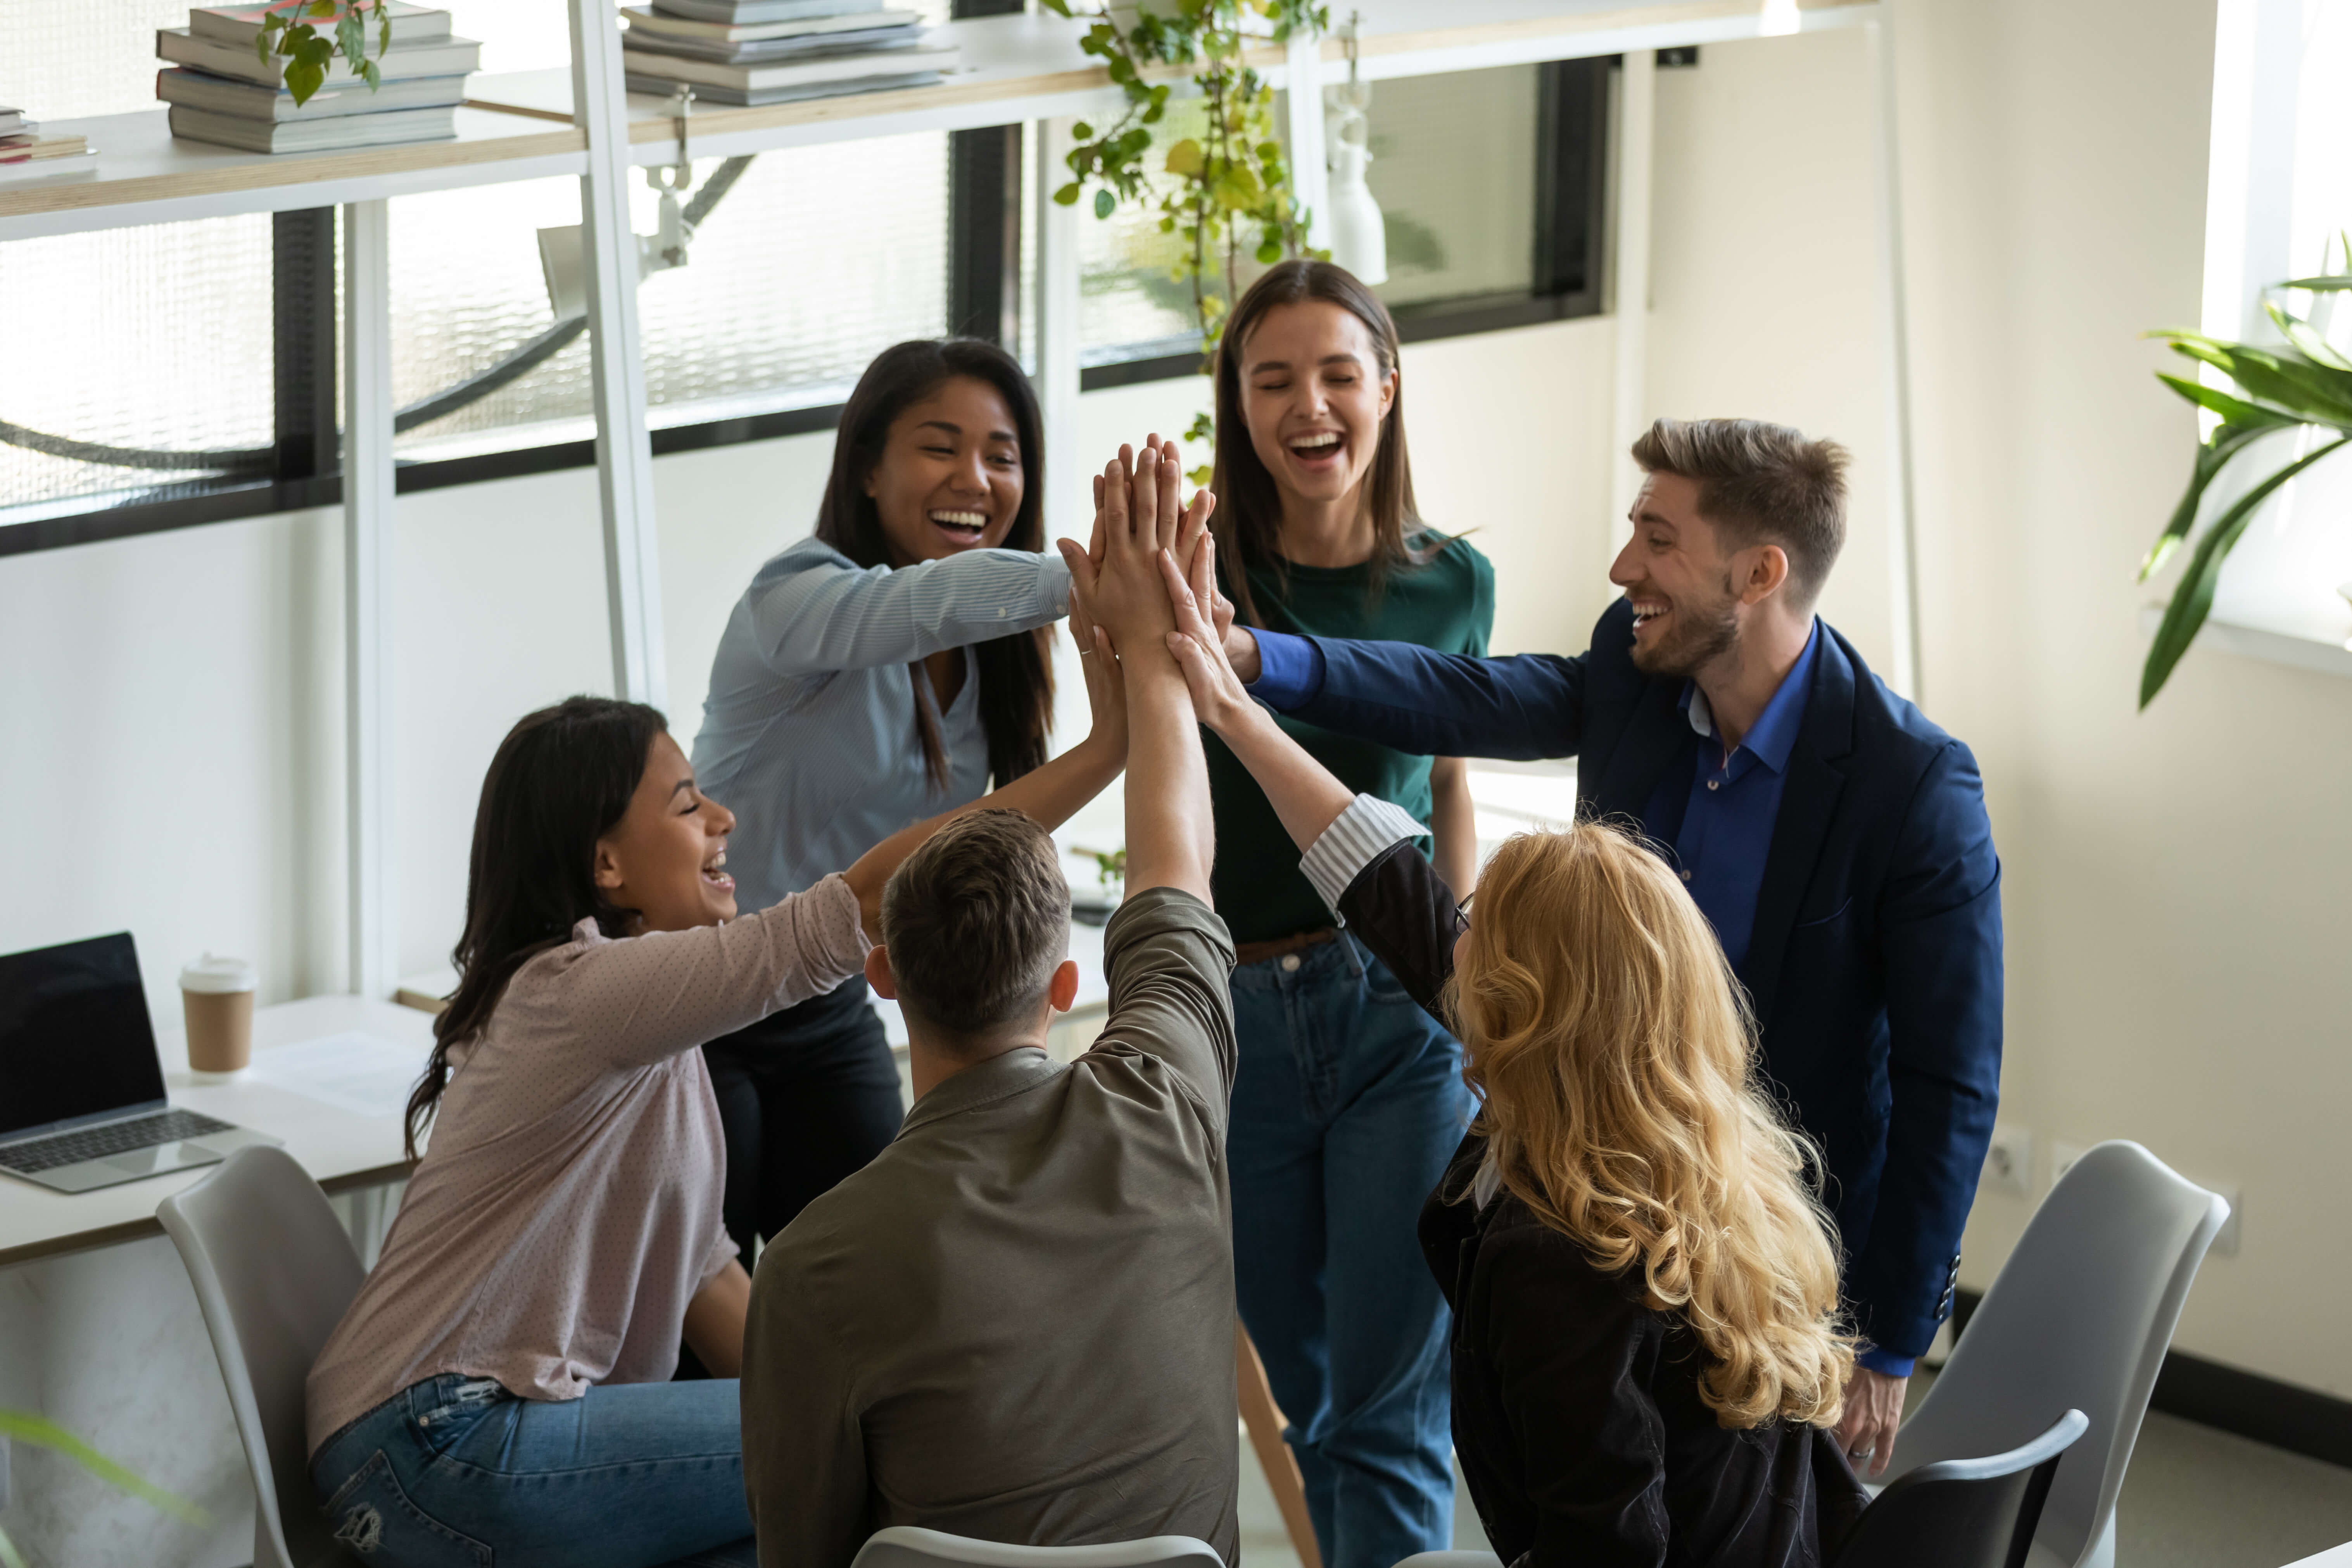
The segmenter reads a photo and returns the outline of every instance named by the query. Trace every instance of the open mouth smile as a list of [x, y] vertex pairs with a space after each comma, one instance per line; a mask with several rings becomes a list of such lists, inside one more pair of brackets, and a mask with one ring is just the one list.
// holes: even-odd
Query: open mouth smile
[[976, 546], [982, 542], [988, 521], [986, 514], [976, 510], [950, 509], [934, 509], [927, 514], [929, 521], [943, 536], [961, 549]]
[[1347, 443], [1339, 431], [1323, 430], [1292, 436], [1285, 443], [1286, 448], [1297, 463], [1314, 471], [1337, 467], [1344, 456]]
[[700, 874], [705, 884], [718, 890], [731, 891], [735, 886], [733, 879], [722, 870], [726, 858], [725, 851], [722, 847], [700, 868]]
[[1670, 613], [1672, 607], [1664, 602], [1653, 600], [1633, 600], [1632, 605], [1634, 630], [1637, 635], [1645, 627], [1655, 624]]

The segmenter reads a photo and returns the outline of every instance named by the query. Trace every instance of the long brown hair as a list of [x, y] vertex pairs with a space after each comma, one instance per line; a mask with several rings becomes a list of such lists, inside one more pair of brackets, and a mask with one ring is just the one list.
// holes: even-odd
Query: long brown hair
[[413, 1161], [447, 1081], [450, 1050], [476, 1036], [488, 1022], [512, 977], [532, 956], [569, 941], [578, 921], [593, 917], [607, 938], [626, 935], [636, 912], [610, 903], [593, 879], [597, 842], [621, 821], [644, 774], [654, 742], [667, 727], [661, 712], [646, 705], [582, 695], [524, 716], [503, 739], [486, 773], [474, 826], [463, 932], [451, 956], [460, 973], [458, 987], [434, 1024], [435, 1043], [425, 1070], [412, 1092], [404, 1116], [406, 1154]]
[[[1002, 547], [1034, 552], [1044, 551], [1042, 421], [1036, 399], [1017, 363], [1001, 347], [981, 340], [954, 338], [904, 342], [884, 351], [868, 365], [845, 407], [814, 536], [865, 568], [893, 565], [876, 504], [866, 485], [884, 456], [890, 426], [902, 411], [955, 376], [968, 376], [988, 384], [1000, 393], [1014, 420], [1024, 480], [1023, 498]], [[979, 643], [974, 654], [990, 773], [999, 788], [1045, 762], [1053, 710], [1052, 627], [1043, 627]], [[908, 664], [919, 742], [932, 790], [944, 793], [950, 769], [922, 662]]]
[[1833, 1426], [1853, 1366], [1854, 1341], [1842, 1324], [1833, 1229], [1818, 1199], [1819, 1152], [1784, 1120], [1759, 1081], [1753, 1024], [1714, 932], [1662, 859], [1624, 831], [1590, 821], [1564, 831], [1508, 838], [1484, 870], [1454, 984], [1455, 1009], [1468, 1057], [1464, 1075], [1483, 1102], [1476, 1121], [1506, 1187], [1547, 1226], [1574, 1239], [1604, 1271], [1640, 1276], [1650, 1307], [1680, 1314], [1707, 1353], [1700, 1394], [1726, 1428], [1749, 1428], [1776, 1417]]
[[[1396, 370], [1402, 351], [1394, 322], [1381, 301], [1355, 276], [1331, 262], [1302, 258], [1284, 261], [1271, 268], [1244, 292], [1225, 324], [1214, 364], [1216, 441], [1213, 489], [1218, 499], [1219, 528], [1239, 554], [1229, 570], [1223, 550], [1219, 562], [1224, 588], [1244, 625], [1263, 626], [1248, 578], [1248, 567], [1270, 567], [1281, 580], [1287, 564], [1281, 549], [1282, 502], [1276, 482], [1253, 446], [1242, 405], [1244, 363], [1248, 338], [1269, 312], [1282, 306], [1317, 301], [1337, 305], [1360, 320], [1371, 338], [1381, 376]], [[1408, 543], [1408, 534], [1423, 529], [1413, 494], [1400, 388], [1381, 425], [1379, 447], [1366, 481], [1375, 541], [1370, 592], [1376, 599], [1388, 572], [1426, 560]]]

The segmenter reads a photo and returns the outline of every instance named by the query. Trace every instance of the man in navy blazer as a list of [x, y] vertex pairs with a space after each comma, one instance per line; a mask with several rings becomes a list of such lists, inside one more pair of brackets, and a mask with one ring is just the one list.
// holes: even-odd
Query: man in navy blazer
[[1849, 1454], [1885, 1468], [1910, 1370], [1951, 1308], [1959, 1245], [1995, 1117], [2003, 1026], [2000, 868], [1972, 753], [1879, 681], [1849, 642], [1812, 614], [1844, 536], [1844, 449], [1760, 421], [1659, 421], [1633, 448], [1647, 476], [1611, 577], [1624, 594], [1599, 620], [1585, 655], [1460, 658], [1406, 644], [1307, 638], [1235, 626], [1227, 651], [1255, 696], [1297, 720], [1416, 753], [1522, 759], [1578, 755], [1580, 809], [1638, 823], [1689, 885], [1751, 999], [1770, 1084], [1825, 1155], [1827, 1200], [1844, 1251], [1844, 1290], [1866, 1346], [1838, 1436]]

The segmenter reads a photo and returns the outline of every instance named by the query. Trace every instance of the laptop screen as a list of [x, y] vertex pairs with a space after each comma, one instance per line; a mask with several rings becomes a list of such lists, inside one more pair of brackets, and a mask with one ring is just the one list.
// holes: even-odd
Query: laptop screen
[[165, 1089], [131, 934], [117, 934], [0, 957], [0, 1135], [165, 1100]]

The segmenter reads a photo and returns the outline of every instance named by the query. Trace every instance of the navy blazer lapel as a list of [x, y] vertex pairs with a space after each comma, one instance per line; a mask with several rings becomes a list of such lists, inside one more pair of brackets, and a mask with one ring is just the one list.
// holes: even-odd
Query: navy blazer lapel
[[1694, 732], [1680, 705], [1681, 680], [1647, 679], [1619, 741], [1590, 795], [1595, 809], [1605, 816], [1622, 816], [1640, 819], [1662, 774], [1678, 754], [1694, 742]]
[[1803, 724], [1790, 754], [1788, 773], [1759, 888], [1749, 943], [1739, 974], [1752, 999], [1759, 1034], [1769, 1026], [1787, 945], [1830, 830], [1846, 778], [1843, 763], [1853, 749], [1855, 665], [1843, 643], [1823, 624]]

